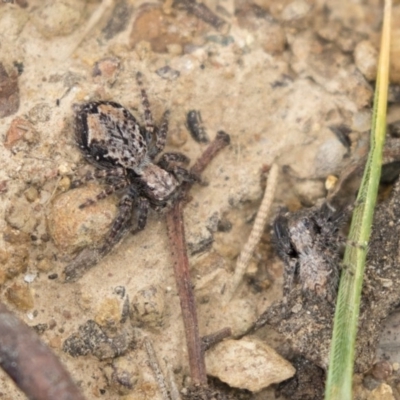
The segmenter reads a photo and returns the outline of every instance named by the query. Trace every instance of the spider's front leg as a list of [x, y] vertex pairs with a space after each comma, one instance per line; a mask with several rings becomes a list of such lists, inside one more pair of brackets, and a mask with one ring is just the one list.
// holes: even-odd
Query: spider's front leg
[[189, 182], [191, 183], [200, 181], [200, 178], [196, 175], [191, 173], [186, 169], [182, 166], [187, 166], [191, 160], [188, 157], [181, 153], [175, 152], [170, 152], [168, 153], [164, 153], [160, 159], [157, 164], [159, 166], [165, 170], [172, 173], [180, 182]]

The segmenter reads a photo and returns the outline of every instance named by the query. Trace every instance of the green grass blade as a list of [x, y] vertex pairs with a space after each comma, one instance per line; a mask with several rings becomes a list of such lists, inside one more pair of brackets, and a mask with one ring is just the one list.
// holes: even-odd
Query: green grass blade
[[361, 244], [365, 247], [346, 246], [344, 261], [345, 268], [342, 273], [336, 307], [328, 373], [325, 395], [325, 400], [352, 400], [352, 385], [355, 345], [363, 276], [367, 251], [367, 245], [370, 236], [374, 209], [376, 201], [381, 171], [382, 155], [385, 137], [389, 64], [390, 36], [391, 0], [386, 0], [385, 5], [384, 18], [376, 87], [375, 91], [369, 155], [357, 200], [357, 204], [354, 211], [348, 240]]

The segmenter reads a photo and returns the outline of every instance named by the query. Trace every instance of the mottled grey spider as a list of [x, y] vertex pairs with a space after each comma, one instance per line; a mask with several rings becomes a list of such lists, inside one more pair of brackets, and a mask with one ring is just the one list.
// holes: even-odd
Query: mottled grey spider
[[87, 180], [104, 178], [108, 186], [93, 199], [89, 199], [79, 207], [84, 208], [104, 198], [118, 190], [123, 190], [123, 194], [119, 203], [119, 211], [99, 252], [101, 256], [107, 254], [121, 238], [126, 230], [131, 228], [133, 209], [136, 210], [137, 222], [134, 233], [145, 228], [149, 207], [159, 210], [175, 199], [183, 182], [192, 182], [197, 179], [182, 166], [189, 164], [189, 159], [181, 153], [164, 153], [157, 162], [153, 162], [165, 147], [168, 125], [169, 110], [165, 112], [159, 129], [154, 124], [148, 98], [142, 82], [142, 73], [137, 73], [137, 81], [140, 88], [145, 123], [142, 127], [132, 114], [120, 104], [109, 101], [92, 102], [74, 106], [75, 112], [75, 127], [76, 141], [86, 160], [96, 167], [95, 171], [84, 178], [73, 183], [73, 187], [80, 185]]

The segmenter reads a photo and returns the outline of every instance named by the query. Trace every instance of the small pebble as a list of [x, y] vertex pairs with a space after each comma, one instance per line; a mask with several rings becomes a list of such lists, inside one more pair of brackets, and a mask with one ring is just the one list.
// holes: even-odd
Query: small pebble
[[113, 361], [112, 365], [107, 366], [104, 370], [107, 379], [112, 390], [121, 396], [129, 394], [133, 390], [137, 384], [140, 377], [140, 373], [137, 365], [134, 358], [128, 356], [126, 357], [121, 357]]
[[382, 383], [367, 396], [367, 400], [394, 400], [396, 399], [393, 394], [393, 390], [392, 389], [388, 384]]
[[[137, 46], [144, 41], [150, 44], [152, 52], [163, 53], [171, 52], [173, 54], [181, 54], [182, 50], [187, 42], [193, 40], [193, 36], [201, 36], [208, 27], [204, 24], [200, 24], [196, 17], [187, 13], [181, 14], [178, 19], [176, 16], [165, 14], [161, 7], [147, 4], [141, 7], [134, 22], [130, 36], [130, 45], [137, 50]], [[195, 26], [196, 29], [190, 28]]]
[[180, 72], [177, 70], [173, 69], [169, 66], [165, 66], [156, 70], [157, 75], [164, 79], [171, 80], [171, 81], [176, 79], [180, 76]]
[[58, 188], [62, 191], [64, 192], [70, 189], [71, 185], [71, 181], [69, 177], [65, 176], [59, 181], [58, 186]]
[[371, 374], [376, 380], [383, 381], [387, 380], [393, 372], [393, 369], [391, 364], [387, 361], [379, 361], [374, 364], [371, 370]]
[[137, 292], [135, 296], [133, 297], [131, 305], [131, 318], [138, 323], [148, 327], [153, 327], [162, 326], [165, 306], [164, 299], [164, 290], [157, 286], [152, 285]]
[[24, 192], [25, 197], [29, 202], [33, 202], [39, 197], [39, 193], [37, 189], [35, 187], [31, 186]]
[[64, 36], [75, 32], [78, 27], [79, 26], [83, 16], [86, 2], [83, 2], [79, 0], [63, 0], [54, 2], [54, 1], [49, 0], [42, 3], [39, 7], [32, 9], [31, 20], [36, 28], [44, 37], [49, 38], [56, 36]]
[[37, 275], [35, 274], [26, 274], [24, 277], [24, 281], [27, 283], [31, 283], [36, 279]]
[[187, 141], [188, 137], [188, 135], [187, 131], [183, 128], [182, 129], [178, 128], [174, 128], [169, 131], [168, 138], [167, 140], [169, 145], [176, 147], [180, 147], [184, 145]]
[[272, 349], [259, 339], [253, 338], [243, 338], [239, 340], [226, 340], [216, 345], [206, 353], [206, 359], [207, 373], [216, 377], [230, 386], [251, 391], [252, 392], [258, 392], [272, 384], [281, 382], [293, 376], [296, 372], [292, 365]]
[[120, 68], [121, 63], [119, 59], [115, 57], [107, 57], [103, 59], [98, 61], [97, 61], [93, 67], [92, 72], [92, 77], [94, 77], [96, 81], [106, 82], [107, 84], [112, 85], [117, 79]]
[[[0, 10], [0, 24], [2, 32], [6, 32], [8, 40], [14, 42], [17, 40], [21, 32], [29, 18], [29, 14], [27, 11], [17, 7], [2, 7]], [[4, 4], [6, 1], [3, 1]]]
[[10, 149], [16, 145], [20, 140], [24, 140], [29, 143], [32, 143], [38, 140], [38, 133], [34, 130], [33, 126], [30, 122], [25, 119], [20, 117], [16, 117], [12, 122], [6, 134], [6, 138], [4, 144], [6, 148]]
[[47, 258], [45, 258], [37, 262], [36, 269], [37, 267], [38, 271], [43, 272], [45, 273], [50, 271], [51, 270], [53, 266]]
[[116, 214], [116, 205], [110, 197], [106, 199], [99, 201], [90, 206], [80, 209], [79, 206], [87, 200], [95, 197], [101, 189], [93, 185], [83, 187], [68, 191], [58, 196], [52, 203], [51, 209], [48, 218], [48, 223], [49, 231], [57, 247], [62, 250], [70, 253], [93, 244], [101, 240], [107, 232]]
[[117, 298], [107, 298], [102, 301], [98, 307], [98, 309], [94, 319], [100, 326], [110, 328], [114, 328], [118, 326], [121, 320], [121, 316], [122, 308], [121, 299]]
[[371, 42], [365, 40], [357, 44], [357, 45], [354, 51], [355, 64], [360, 71], [368, 81], [372, 81], [376, 79], [377, 72], [378, 52]]
[[6, 264], [3, 266], [4, 268], [6, 279], [11, 279], [17, 276], [26, 272], [28, 267], [29, 259], [29, 254], [28, 249], [22, 246], [19, 246], [14, 248], [12, 253]]
[[34, 124], [39, 123], [41, 123], [49, 121], [51, 117], [52, 109], [49, 104], [45, 103], [39, 103], [32, 107], [28, 113], [29, 120]]
[[325, 189], [328, 191], [333, 190], [338, 180], [338, 178], [336, 176], [332, 175], [328, 175], [325, 181]]
[[5, 296], [9, 303], [16, 307], [18, 309], [22, 311], [28, 311], [34, 307], [34, 303], [33, 296], [28, 286], [22, 285], [14, 284], [5, 291]]
[[32, 211], [30, 203], [23, 196], [14, 202], [7, 211], [6, 214], [5, 219], [10, 226], [16, 229], [21, 230], [25, 232], [30, 234], [33, 230], [37, 223], [37, 220], [34, 215]]
[[301, 0], [296, 0], [287, 4], [281, 13], [281, 17], [282, 21], [289, 25], [291, 27], [297, 29], [306, 29], [309, 22], [310, 22], [312, 6], [309, 2]]

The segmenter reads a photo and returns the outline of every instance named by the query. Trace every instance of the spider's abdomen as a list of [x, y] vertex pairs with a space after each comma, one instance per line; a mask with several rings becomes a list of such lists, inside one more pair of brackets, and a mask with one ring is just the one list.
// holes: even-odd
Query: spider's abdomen
[[147, 143], [146, 139], [142, 133], [140, 126], [132, 114], [126, 109], [118, 103], [106, 101], [98, 101], [75, 106], [75, 124], [76, 140], [85, 157], [92, 163], [100, 167], [109, 168], [122, 167], [126, 169], [134, 169], [143, 162], [147, 153]]

